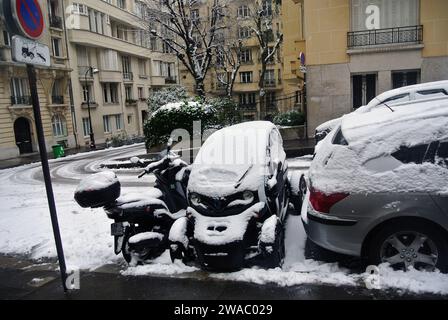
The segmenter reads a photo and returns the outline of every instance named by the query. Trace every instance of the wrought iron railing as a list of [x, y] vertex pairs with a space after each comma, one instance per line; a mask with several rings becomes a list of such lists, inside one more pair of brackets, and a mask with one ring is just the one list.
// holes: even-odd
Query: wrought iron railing
[[132, 81], [133, 79], [133, 73], [131, 72], [123, 72], [123, 80], [128, 81]]
[[11, 96], [11, 101], [12, 105], [31, 105], [31, 96]]
[[348, 32], [347, 39], [347, 44], [348, 48], [361, 47], [366, 46], [381, 45], [405, 43], [421, 43], [423, 40], [423, 28], [422, 24], [417, 26], [413, 26], [379, 29], [360, 31]]
[[62, 18], [58, 16], [51, 16], [49, 17], [50, 23], [50, 27], [61, 29], [62, 29], [63, 23]]
[[62, 96], [52, 96], [52, 103], [55, 104], [64, 104], [64, 97]]
[[177, 82], [177, 78], [175, 77], [165, 77], [165, 83], [168, 84], [176, 84]]

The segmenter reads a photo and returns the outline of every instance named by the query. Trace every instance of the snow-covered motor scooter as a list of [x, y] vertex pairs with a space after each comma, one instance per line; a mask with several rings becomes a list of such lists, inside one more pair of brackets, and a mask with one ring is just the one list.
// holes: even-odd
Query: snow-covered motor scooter
[[[187, 207], [186, 192], [186, 187], [188, 180], [189, 172], [187, 164], [176, 155], [170, 152], [170, 142], [167, 149], [167, 155], [160, 160], [149, 164], [138, 177], [140, 178], [147, 174], [154, 174], [156, 178], [155, 186], [148, 191], [136, 194], [127, 194], [120, 196], [121, 186], [114, 172], [108, 171], [97, 173], [81, 181], [75, 193], [75, 199], [81, 207], [103, 207], [109, 218], [115, 220], [111, 227], [111, 234], [115, 239], [115, 253], [119, 254], [121, 252], [125, 260], [132, 265], [141, 264], [146, 260], [152, 259], [162, 254], [168, 247], [168, 233], [174, 221], [179, 218], [185, 216], [185, 211]], [[134, 156], [130, 161], [144, 168], [144, 161]]]

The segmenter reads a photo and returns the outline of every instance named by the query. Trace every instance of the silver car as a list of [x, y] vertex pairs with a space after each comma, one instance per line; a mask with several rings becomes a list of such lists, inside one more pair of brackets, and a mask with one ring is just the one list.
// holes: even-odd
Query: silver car
[[443, 272], [448, 272], [448, 103], [439, 101], [396, 110], [380, 110], [364, 115], [345, 118], [339, 128], [332, 131], [323, 141], [311, 165], [309, 173], [308, 190], [302, 208], [302, 219], [309, 239], [322, 247], [340, 253], [367, 258], [370, 264], [389, 263], [392, 267], [405, 270], [412, 266], [417, 269], [433, 270], [437, 268]]

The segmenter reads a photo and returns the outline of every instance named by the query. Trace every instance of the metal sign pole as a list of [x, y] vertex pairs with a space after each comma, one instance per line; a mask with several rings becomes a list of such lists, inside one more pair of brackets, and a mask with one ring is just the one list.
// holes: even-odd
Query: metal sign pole
[[34, 115], [37, 134], [40, 154], [43, 174], [46, 190], [52, 225], [56, 246], [59, 265], [64, 292], [67, 292], [66, 281], [67, 276], [66, 271], [66, 267], [62, 243], [60, 233], [55, 203], [50, 174], [47, 154], [41, 116], [37, 87], [35, 67], [31, 64], [27, 64], [27, 70]]

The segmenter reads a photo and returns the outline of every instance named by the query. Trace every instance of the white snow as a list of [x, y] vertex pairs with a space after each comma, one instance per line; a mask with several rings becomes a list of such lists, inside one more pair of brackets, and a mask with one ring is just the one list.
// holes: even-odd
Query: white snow
[[278, 219], [276, 215], [272, 215], [272, 216], [265, 220], [262, 226], [261, 232], [259, 240], [264, 243], [273, 243], [275, 242], [276, 228]]
[[118, 181], [117, 177], [115, 173], [111, 171], [104, 171], [92, 175], [83, 179], [79, 184], [75, 192], [83, 192], [88, 191], [99, 190], [104, 189], [112, 185]]
[[[214, 245], [222, 245], [242, 240], [244, 236], [249, 220], [264, 208], [265, 203], [259, 202], [237, 215], [222, 217], [208, 217], [200, 214], [194, 209], [190, 207], [187, 209], [187, 213], [191, 213], [195, 220], [194, 238], [202, 243]], [[216, 230], [220, 228], [225, 230]]]
[[[239, 124], [219, 130], [214, 133], [209, 137], [201, 148], [192, 166], [188, 187], [189, 192], [196, 192], [200, 194], [212, 197], [220, 197], [246, 190], [257, 191], [260, 185], [264, 185], [264, 180], [268, 170], [267, 165], [266, 148], [268, 145], [269, 134], [271, 130], [276, 128], [274, 124], [266, 121], [254, 121]], [[273, 146], [272, 151], [273, 155], [284, 156], [284, 152]]]
[[[77, 184], [86, 174], [78, 171], [79, 166], [96, 173], [100, 164], [111, 157], [109, 153], [114, 150], [121, 153], [120, 157], [145, 152], [142, 144], [141, 149], [137, 151], [127, 146], [120, 148], [94, 152], [105, 158], [92, 160], [81, 154], [50, 161], [52, 174], [64, 177], [68, 182], [54, 184], [54, 189], [62, 238], [67, 264], [82, 269], [94, 269], [108, 263], [116, 264], [123, 260], [121, 256], [116, 256], [113, 251], [113, 239], [110, 235], [110, 221], [102, 209], [84, 209], [79, 207], [73, 199], [73, 194]], [[0, 171], [0, 254], [24, 254], [33, 259], [56, 258], [56, 253], [47, 202], [43, 182], [37, 179], [41, 174], [41, 169], [38, 163]], [[364, 280], [367, 274], [354, 274], [336, 265], [304, 259], [304, 251], [306, 235], [299, 216], [291, 216], [287, 219], [285, 237], [286, 254], [284, 266], [280, 269], [262, 270], [258, 268], [245, 269], [235, 273], [223, 274], [200, 273], [200, 279], [215, 278], [260, 283], [269, 283], [285, 286], [289, 286], [310, 283], [320, 283], [336, 285], [345, 285], [365, 287]], [[429, 292], [448, 294], [448, 275], [432, 272], [411, 271], [406, 273], [392, 270], [384, 265], [379, 266], [381, 288], [391, 288], [418, 293]], [[181, 277], [198, 277], [199, 269], [185, 265], [179, 261], [173, 264], [167, 251], [160, 257], [143, 266], [125, 268], [121, 273], [127, 276], [152, 275], [163, 275]], [[124, 192], [139, 193], [150, 190], [148, 183], [155, 180], [150, 174], [147, 180], [143, 179], [137, 180], [135, 175], [118, 174], [119, 181], [139, 182], [141, 186], [123, 187]]]
[[129, 238], [129, 243], [131, 244], [135, 244], [141, 241], [153, 239], [157, 239], [162, 240], [164, 236], [163, 235], [163, 234], [156, 232], [141, 232], [143, 233], [139, 233]]
[[388, 161], [390, 167], [375, 165], [375, 161], [385, 163], [384, 158], [403, 146], [412, 146], [429, 143], [436, 140], [448, 140], [448, 103], [435, 101], [428, 103], [423, 103], [397, 108], [392, 112], [386, 108], [379, 109], [365, 114], [345, 116], [341, 125], [342, 131], [349, 145], [345, 146], [332, 144], [332, 140], [338, 130], [333, 130], [322, 142], [322, 146], [316, 154], [311, 166], [309, 174], [315, 188], [326, 193], [341, 192], [363, 193], [368, 192], [427, 192], [441, 194], [448, 194], [448, 169], [432, 163], [416, 164], [412, 163], [404, 164]]
[[186, 249], [188, 246], [189, 241], [186, 234], [187, 228], [187, 218], [185, 217], [181, 217], [174, 222], [170, 230], [169, 235], [169, 240], [172, 242], [177, 242], [182, 243], [182, 244]]

